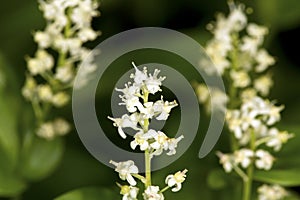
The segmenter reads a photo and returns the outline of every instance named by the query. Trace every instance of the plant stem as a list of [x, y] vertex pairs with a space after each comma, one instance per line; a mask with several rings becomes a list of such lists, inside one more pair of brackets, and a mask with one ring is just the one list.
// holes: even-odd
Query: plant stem
[[159, 191], [159, 193], [163, 193], [164, 192], [170, 188], [171, 187], [167, 186], [166, 187]]
[[[243, 200], [251, 200], [252, 183], [253, 181], [254, 165], [253, 160], [252, 162], [247, 170], [247, 175], [248, 179], [246, 180], [244, 180], [243, 189]], [[255, 151], [256, 146], [255, 144], [256, 136], [255, 138], [255, 134], [252, 130], [251, 132], [250, 147], [252, 151]]]
[[[151, 186], [151, 158], [149, 150], [147, 150], [149, 149], [145, 150], [145, 172], [146, 180], [145, 185], [146, 187]], [[143, 99], [144, 103], [147, 103], [148, 101], [149, 92], [145, 89], [143, 89]], [[144, 133], [148, 132], [149, 124], [149, 119], [146, 119], [145, 118], [143, 127]]]
[[151, 186], [151, 161], [150, 154], [148, 150], [146, 150], [145, 153], [145, 161], [146, 177], [146, 181], [145, 185], [146, 187]]

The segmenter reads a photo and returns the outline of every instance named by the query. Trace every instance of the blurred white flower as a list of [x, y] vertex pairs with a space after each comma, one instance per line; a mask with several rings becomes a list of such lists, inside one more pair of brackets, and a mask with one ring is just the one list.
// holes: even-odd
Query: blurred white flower
[[234, 167], [235, 161], [234, 162], [234, 157], [232, 155], [228, 154], [223, 154], [223, 153], [218, 151], [217, 154], [218, 158], [219, 156], [220, 162], [219, 160], [220, 164], [222, 164], [225, 171], [227, 173], [231, 172]]
[[268, 75], [264, 75], [258, 78], [254, 81], [254, 87], [261, 95], [265, 96], [269, 94], [270, 89], [273, 85], [273, 82], [271, 78], [270, 74], [266, 74]]
[[268, 185], [264, 184], [258, 188], [258, 194], [259, 192], [258, 199], [259, 200], [281, 200], [288, 196], [289, 195], [287, 191], [282, 187], [278, 185]]
[[37, 93], [40, 100], [46, 102], [51, 102], [53, 95], [52, 89], [51, 89], [50, 85], [46, 84], [42, 84], [44, 85], [38, 85], [37, 88]]
[[268, 140], [266, 141], [266, 145], [269, 147], [273, 147], [275, 151], [279, 151], [284, 143], [285, 143], [295, 135], [289, 133], [286, 131], [280, 131], [276, 128], [271, 128], [268, 133], [268, 137], [267, 135]]
[[55, 133], [55, 134], [60, 136], [65, 135], [71, 130], [71, 126], [70, 125], [67, 121], [62, 118], [56, 118], [53, 122], [53, 126]]
[[52, 140], [55, 136], [55, 132], [54, 127], [52, 122], [46, 122], [42, 124], [41, 124], [37, 131], [37, 135], [40, 136], [40, 137], [48, 140]]
[[244, 168], [249, 168], [247, 167], [251, 164], [253, 156], [254, 156], [254, 152], [252, 150], [248, 149], [240, 149], [236, 151], [235, 150], [234, 155], [235, 163], [240, 164]]
[[54, 95], [52, 97], [51, 101], [54, 106], [58, 107], [62, 107], [64, 106], [69, 102], [70, 98], [69, 94], [68, 94], [65, 92], [59, 92]]
[[256, 151], [255, 154], [256, 157], [255, 164], [258, 169], [270, 170], [272, 166], [274, 161], [275, 161], [275, 158], [267, 151], [260, 149]]
[[52, 56], [44, 50], [38, 50], [36, 53], [35, 58], [29, 58], [27, 61], [29, 72], [33, 75], [41, 74], [48, 70], [50, 70], [53, 68], [54, 64], [54, 60]]
[[247, 72], [243, 71], [236, 71], [232, 70], [231, 72], [230, 70], [230, 75], [233, 81], [233, 85], [234, 87], [243, 88], [247, 87], [251, 82], [251, 80]]
[[256, 60], [258, 64], [257, 63], [256, 69], [255, 67], [256, 72], [262, 72], [268, 68], [270, 66], [275, 64], [275, 59], [271, 56], [269, 54], [266, 50], [262, 49], [258, 51], [255, 57]]

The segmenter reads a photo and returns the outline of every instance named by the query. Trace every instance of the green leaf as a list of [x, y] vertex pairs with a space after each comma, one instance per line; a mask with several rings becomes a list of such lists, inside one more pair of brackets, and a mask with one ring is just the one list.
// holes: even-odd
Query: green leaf
[[254, 176], [255, 180], [268, 183], [274, 184], [278, 184], [280, 185], [289, 187], [298, 186], [300, 185], [300, 168], [298, 169], [281, 170], [261, 171], [256, 171]]
[[[17, 176], [17, 173], [12, 172], [8, 172], [4, 170], [0, 167], [0, 196], [10, 197], [17, 196], [17, 195], [22, 193], [26, 188], [26, 183]], [[1, 164], [2, 166], [2, 163]]]
[[298, 0], [266, 0], [260, 1], [262, 0], [256, 0], [256, 6], [255, 11], [256, 9], [260, 20], [266, 25], [282, 29], [282, 28], [286, 29], [300, 24], [300, 1]]
[[113, 200], [120, 199], [120, 196], [118, 195], [113, 191], [105, 188], [97, 187], [85, 187], [87, 188], [82, 188], [71, 191], [56, 198], [53, 200], [101, 200], [99, 199], [108, 200]]
[[45, 140], [38, 137], [31, 132], [30, 132], [25, 135], [24, 142], [24, 146], [22, 150], [21, 166], [20, 167], [21, 173], [26, 180], [35, 181], [40, 180], [50, 175], [56, 168], [62, 159], [64, 146], [63, 143], [62, 138], [57, 138], [50, 141]]

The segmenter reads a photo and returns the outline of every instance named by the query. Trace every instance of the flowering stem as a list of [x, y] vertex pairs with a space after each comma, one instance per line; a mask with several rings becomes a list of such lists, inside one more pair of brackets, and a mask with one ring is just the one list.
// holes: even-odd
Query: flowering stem
[[[70, 15], [71, 17], [72, 10], [73, 9], [69, 8], [66, 13], [67, 17], [67, 22], [65, 27], [64, 28], [64, 35], [66, 38], [70, 38], [72, 36], [71, 25], [72, 25], [71, 22]], [[67, 54], [66, 53], [66, 52], [59, 51], [61, 52], [59, 52], [58, 63], [58, 67], [63, 66], [65, 63]]]
[[[145, 150], [145, 171], [146, 181], [145, 185], [146, 187], [151, 186], [151, 159], [149, 149]], [[148, 101], [149, 92], [145, 89], [143, 89], [143, 99], [144, 103], [147, 103]], [[149, 119], [145, 119], [144, 122], [143, 129], [145, 133], [148, 132], [149, 126]]]
[[166, 187], [159, 191], [159, 193], [162, 193], [171, 188], [168, 186], [166, 186]]
[[[244, 179], [243, 192], [243, 200], [250, 200], [251, 198], [251, 194], [253, 178], [254, 168], [254, 163], [252, 162], [247, 170], [247, 175], [248, 179], [245, 181]], [[256, 146], [255, 144], [256, 136], [255, 138], [255, 134], [252, 130], [251, 133], [250, 147], [252, 151], [255, 151]]]

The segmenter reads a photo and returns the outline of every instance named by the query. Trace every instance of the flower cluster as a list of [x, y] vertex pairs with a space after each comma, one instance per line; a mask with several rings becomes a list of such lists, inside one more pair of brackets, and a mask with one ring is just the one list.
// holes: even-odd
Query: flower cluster
[[[197, 85], [196, 91], [198, 95], [199, 101], [207, 106], [213, 106], [226, 112], [226, 123], [230, 132], [231, 144], [232, 152], [225, 154], [221, 152], [217, 152], [220, 162], [223, 166], [224, 170], [228, 173], [234, 170], [244, 181], [244, 190], [251, 194], [251, 186], [248, 182], [253, 181], [251, 176], [254, 169], [271, 170], [275, 159], [270, 150], [278, 151], [283, 147], [281, 146], [294, 136], [286, 131], [280, 131], [274, 126], [281, 118], [280, 113], [285, 106], [278, 106], [273, 102], [265, 98], [267, 97], [273, 84], [270, 74], [266, 70], [275, 63], [275, 59], [262, 47], [265, 35], [269, 32], [267, 28], [253, 23], [249, 23], [245, 11], [245, 5], [236, 5], [232, 2], [229, 3], [230, 11], [228, 17], [220, 13], [217, 17], [217, 21], [208, 25], [209, 30], [211, 31], [214, 37], [208, 43], [205, 49], [215, 65], [217, 73], [225, 78], [227, 84], [228, 94], [223, 93], [218, 95], [220, 98], [216, 101], [214, 88], [208, 88], [203, 84]], [[259, 190], [259, 199], [281, 199], [280, 191], [272, 193], [278, 197], [270, 198], [268, 196], [277, 189], [264, 187]], [[212, 70], [206, 69], [207, 73], [212, 73]], [[251, 199], [248, 196], [243, 199]]]
[[258, 199], [261, 200], [279, 200], [283, 199], [288, 196], [288, 192], [285, 189], [278, 185], [267, 185], [265, 184], [258, 188], [259, 197], [258, 195]]
[[139, 172], [137, 167], [133, 161], [118, 162], [112, 161], [110, 162], [116, 167], [115, 171], [119, 173], [120, 179], [125, 180], [129, 183], [130, 186], [120, 186], [123, 199], [137, 199], [138, 192], [139, 190], [135, 187], [137, 183], [134, 177], [139, 179], [143, 183], [145, 184], [145, 189], [142, 195], [145, 200], [164, 200], [163, 192], [171, 187], [173, 192], [178, 192], [181, 188], [182, 182], [184, 182], [186, 176], [187, 170], [171, 175], [167, 176], [166, 181], [167, 185], [165, 189], [160, 190], [158, 186], [151, 185], [151, 159], [155, 156], [161, 155], [165, 150], [167, 155], [174, 155], [179, 141], [183, 139], [182, 135], [177, 138], [171, 138], [161, 131], [149, 129], [149, 124], [151, 119], [162, 120], [167, 120], [172, 108], [176, 107], [177, 105], [176, 101], [169, 102], [164, 100], [162, 96], [160, 100], [154, 102], [148, 101], [149, 94], [155, 94], [161, 90], [162, 81], [166, 78], [158, 75], [160, 71], [156, 69], [152, 74], [148, 74], [146, 66], [141, 72], [132, 62], [136, 72], [130, 75], [130, 77], [133, 81], [126, 84], [124, 89], [115, 89], [122, 93], [120, 97], [122, 101], [119, 105], [125, 105], [129, 113], [117, 118], [107, 117], [114, 122], [113, 125], [118, 128], [118, 132], [122, 138], [128, 137], [124, 131], [125, 128], [130, 128], [136, 131], [130, 144], [131, 147], [134, 151], [138, 146], [140, 150], [145, 152], [146, 172], [146, 176], [144, 177], [138, 174]]
[[[38, 31], [34, 32], [34, 39], [38, 46], [35, 56], [26, 58], [28, 71], [25, 84], [22, 90], [23, 96], [32, 103], [33, 107], [38, 123], [38, 136], [48, 139], [52, 139], [57, 135], [64, 135], [68, 129], [53, 131], [52, 124], [50, 127], [50, 122], [45, 122], [47, 115], [51, 106], [58, 107], [63, 107], [70, 101], [70, 89], [73, 84], [74, 76], [75, 78], [76, 68], [91, 51], [83, 46], [83, 43], [93, 40], [100, 34], [92, 29], [91, 24], [92, 17], [99, 15], [97, 2], [90, 0], [39, 0], [40, 8], [47, 23], [46, 28], [42, 31]], [[93, 68], [92, 59], [89, 64]], [[52, 53], [49, 52], [58, 52]]]

